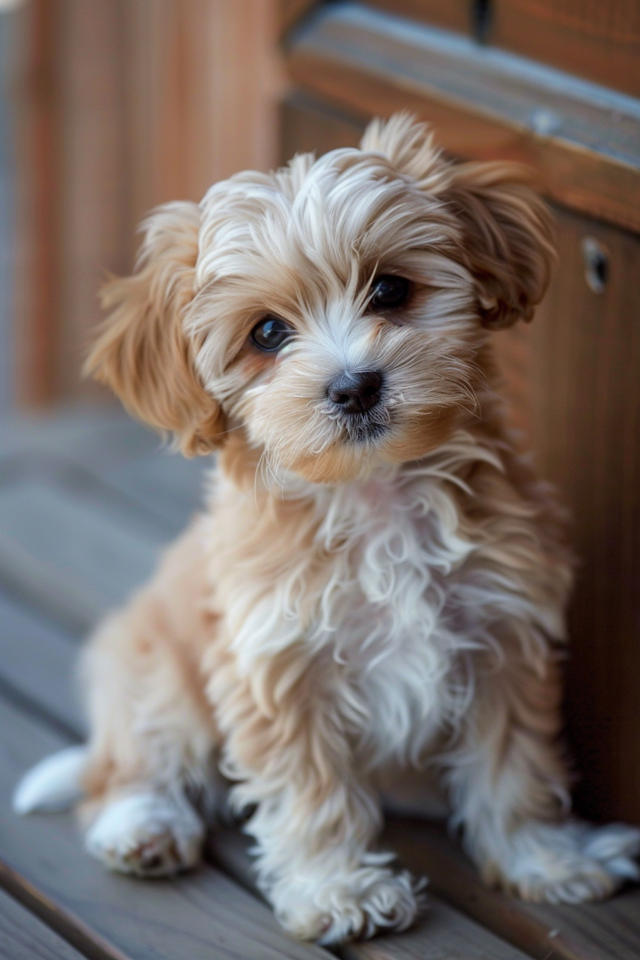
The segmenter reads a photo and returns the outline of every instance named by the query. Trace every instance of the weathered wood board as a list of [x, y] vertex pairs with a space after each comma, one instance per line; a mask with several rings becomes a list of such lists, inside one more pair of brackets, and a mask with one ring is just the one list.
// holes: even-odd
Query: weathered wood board
[[82, 960], [82, 955], [59, 936], [49, 927], [2, 890], [0, 890], [0, 956], [14, 960]]
[[213, 957], [231, 960], [280, 960], [284, 958], [319, 958], [328, 956], [316, 947], [298, 944], [283, 933], [268, 908], [212, 867], [173, 881], [142, 882], [108, 873], [100, 864], [84, 852], [74, 820], [70, 815], [34, 815], [19, 819], [10, 807], [11, 792], [22, 774], [39, 759], [65, 745], [63, 738], [0, 699], [0, 859], [18, 876], [24, 878], [23, 893], [28, 896], [29, 887], [38, 891], [42, 917], [64, 931], [83, 951], [90, 944], [102, 944], [136, 960], [209, 960]]

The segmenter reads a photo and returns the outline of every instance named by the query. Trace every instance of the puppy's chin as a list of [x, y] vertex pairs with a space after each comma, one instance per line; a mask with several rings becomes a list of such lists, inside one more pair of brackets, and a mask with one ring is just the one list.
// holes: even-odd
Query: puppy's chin
[[379, 466], [383, 464], [408, 462], [420, 459], [446, 442], [459, 424], [459, 410], [452, 408], [425, 411], [400, 428], [395, 428], [376, 438], [372, 436], [368, 441], [348, 440], [337, 441], [321, 453], [302, 454], [287, 464], [287, 468], [309, 482], [321, 484], [338, 484], [369, 476]]
[[382, 459], [388, 463], [401, 463], [418, 460], [430, 453], [448, 441], [456, 429], [460, 427], [463, 418], [461, 408], [451, 406], [437, 409], [427, 409], [416, 416], [399, 431], [391, 433], [381, 449]]
[[363, 445], [348, 441], [336, 443], [319, 454], [302, 454], [287, 468], [309, 482], [321, 484], [336, 484], [350, 481], [369, 474], [381, 460], [379, 452], [370, 450]]

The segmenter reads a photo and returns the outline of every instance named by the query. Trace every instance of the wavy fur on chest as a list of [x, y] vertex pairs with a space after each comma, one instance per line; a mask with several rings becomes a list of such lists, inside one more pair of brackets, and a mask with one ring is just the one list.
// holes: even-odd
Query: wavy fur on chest
[[[255, 702], [280, 710], [288, 692], [296, 699], [310, 684], [333, 704], [337, 723], [349, 729], [365, 763], [378, 766], [393, 757], [419, 763], [430, 745], [453, 733], [472, 702], [476, 671], [492, 669], [507, 655], [502, 638], [519, 643], [523, 657], [542, 672], [555, 644], [563, 639], [562, 609], [569, 578], [566, 555], [558, 544], [557, 528], [544, 486], [533, 481], [526, 467], [490, 438], [461, 430], [433, 454], [414, 463], [382, 467], [365, 479], [329, 488], [289, 478], [259, 489], [245, 478], [233, 478], [233, 461], [224, 463], [216, 481], [207, 537], [208, 570], [213, 587], [212, 606], [221, 617], [220, 638], [239, 678], [249, 684]], [[214, 703], [219, 700], [215, 674], [212, 682]], [[216, 674], [215, 654], [207, 669]]]

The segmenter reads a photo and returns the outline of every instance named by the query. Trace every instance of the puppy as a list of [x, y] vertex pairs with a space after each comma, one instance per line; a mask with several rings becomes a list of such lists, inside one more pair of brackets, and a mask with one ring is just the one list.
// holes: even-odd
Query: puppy
[[255, 839], [259, 883], [287, 931], [328, 944], [411, 925], [420, 905], [419, 886], [374, 845], [382, 822], [378, 783], [402, 767], [437, 781], [469, 854], [485, 879], [530, 900], [572, 903], [604, 897], [637, 872], [640, 832], [620, 825], [597, 829], [570, 820], [566, 765], [559, 744], [560, 669], [571, 564], [553, 497], [516, 451], [504, 421], [490, 332], [530, 318], [546, 287], [553, 258], [549, 214], [520, 167], [500, 162], [456, 165], [443, 160], [424, 125], [400, 115], [370, 125], [359, 148], [297, 157], [275, 173], [244, 172], [212, 187], [201, 203], [167, 203], [148, 218], [136, 272], [106, 288], [107, 319], [88, 359], [88, 369], [113, 388], [133, 415], [170, 434], [186, 456], [220, 450], [205, 511], [166, 554], [153, 581], [100, 626], [84, 654], [83, 675], [91, 726], [89, 747], [48, 761], [23, 784], [15, 803], [23, 812], [64, 796], [77, 777], [83, 786], [87, 849], [111, 868], [144, 876], [172, 874], [197, 864], [204, 835], [203, 808], [215, 803], [215, 769], [228, 778], [232, 808], [249, 812], [245, 828]]

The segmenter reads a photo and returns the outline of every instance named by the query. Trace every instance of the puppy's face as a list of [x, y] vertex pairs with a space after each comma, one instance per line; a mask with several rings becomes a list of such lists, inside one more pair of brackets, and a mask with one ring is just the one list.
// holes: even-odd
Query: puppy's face
[[[378, 463], [414, 460], [440, 445], [473, 407], [479, 374], [474, 359], [489, 329], [528, 315], [545, 287], [550, 250], [544, 208], [522, 182], [522, 174], [502, 165], [451, 166], [442, 161], [423, 127], [402, 116], [369, 128], [361, 148], [335, 151], [317, 160], [306, 154], [275, 174], [244, 173], [213, 187], [200, 205], [170, 205], [151, 219], [140, 267], [135, 277], [119, 282], [109, 305], [117, 307], [89, 362], [117, 389], [133, 410], [157, 425], [183, 434], [194, 449], [213, 445], [234, 429], [243, 431], [271, 469], [286, 468], [314, 482], [341, 482], [368, 471]], [[136, 370], [122, 371], [128, 361]]]
[[348, 478], [380, 461], [413, 460], [443, 441], [462, 408], [472, 406], [473, 354], [479, 335], [472, 277], [455, 255], [461, 241], [454, 217], [412, 180], [399, 175], [385, 157], [344, 149], [315, 162], [306, 155], [275, 177], [244, 176], [212, 188], [204, 202], [196, 282], [199, 291], [186, 318], [187, 333], [199, 341], [195, 364], [207, 392], [219, 399], [230, 428], [244, 427], [252, 444], [264, 450], [270, 466], [288, 468], [311, 480], [332, 482]]

